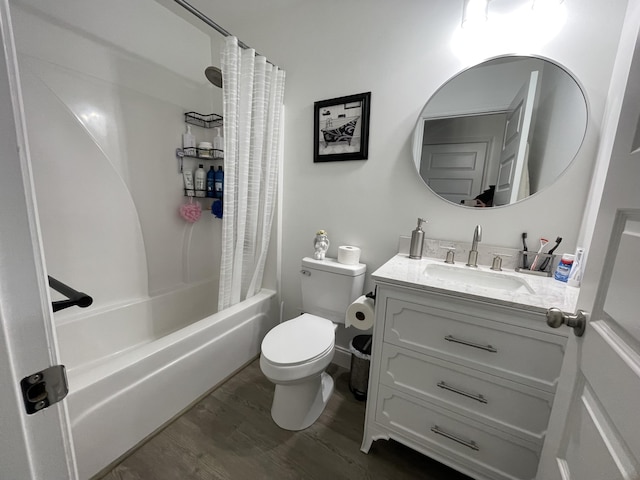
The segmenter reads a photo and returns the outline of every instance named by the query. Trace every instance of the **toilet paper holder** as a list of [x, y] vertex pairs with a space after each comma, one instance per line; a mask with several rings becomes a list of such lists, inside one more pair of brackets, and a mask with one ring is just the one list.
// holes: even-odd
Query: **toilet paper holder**
[[365, 296], [366, 298], [370, 298], [374, 300], [375, 303], [377, 291], [377, 286], [376, 286], [374, 291], [372, 291], [366, 294]]
[[352, 327], [361, 330], [367, 330], [374, 327], [373, 326], [375, 315], [375, 292], [369, 292], [369, 293], [362, 295], [356, 299], [350, 304], [345, 313], [345, 328]]

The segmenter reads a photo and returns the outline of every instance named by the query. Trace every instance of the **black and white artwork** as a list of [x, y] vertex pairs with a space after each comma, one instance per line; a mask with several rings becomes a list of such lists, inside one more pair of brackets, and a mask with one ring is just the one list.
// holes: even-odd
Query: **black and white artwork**
[[314, 110], [314, 162], [319, 162], [368, 159], [369, 112], [371, 92], [359, 94], [316, 102]]

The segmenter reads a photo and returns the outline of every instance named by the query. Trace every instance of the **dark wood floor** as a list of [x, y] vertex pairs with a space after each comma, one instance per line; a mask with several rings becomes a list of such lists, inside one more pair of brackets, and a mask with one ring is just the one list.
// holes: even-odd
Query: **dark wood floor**
[[360, 452], [366, 403], [355, 400], [348, 389], [348, 370], [332, 365], [328, 370], [336, 382], [335, 392], [321, 417], [309, 428], [300, 432], [291, 432], [279, 429], [269, 416], [274, 387], [260, 372], [258, 361], [254, 361], [141, 446], [100, 479], [105, 480], [174, 480], [207, 479], [252, 480], [256, 479], [333, 480], [389, 479], [466, 480], [470, 479], [398, 443], [391, 441], [375, 441], [368, 455]]

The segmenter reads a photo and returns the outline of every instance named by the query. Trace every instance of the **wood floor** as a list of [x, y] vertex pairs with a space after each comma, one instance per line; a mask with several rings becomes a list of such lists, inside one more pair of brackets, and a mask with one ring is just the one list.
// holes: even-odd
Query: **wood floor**
[[279, 429], [269, 416], [274, 386], [262, 376], [257, 359], [142, 445], [100, 479], [105, 480], [169, 480], [212, 479], [249, 480], [266, 479], [321, 480], [402, 479], [449, 480], [470, 480], [469, 478], [393, 441], [375, 441], [368, 455], [360, 452], [366, 403], [355, 400], [348, 389], [348, 371], [332, 364], [327, 371], [335, 379], [336, 389], [324, 413], [312, 426], [302, 432], [291, 432]]

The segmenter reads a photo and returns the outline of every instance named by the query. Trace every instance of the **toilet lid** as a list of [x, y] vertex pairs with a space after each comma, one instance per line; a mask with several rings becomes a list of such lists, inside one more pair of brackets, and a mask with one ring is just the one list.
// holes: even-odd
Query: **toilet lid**
[[299, 317], [282, 323], [268, 332], [262, 343], [261, 349], [262, 353], [269, 362], [276, 364], [294, 365], [307, 362], [325, 353], [334, 346], [335, 338], [335, 328], [332, 322], [324, 318], [309, 314], [304, 314]]

